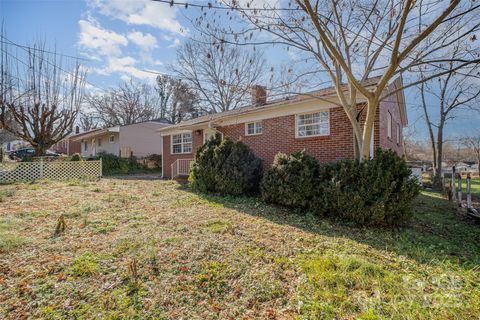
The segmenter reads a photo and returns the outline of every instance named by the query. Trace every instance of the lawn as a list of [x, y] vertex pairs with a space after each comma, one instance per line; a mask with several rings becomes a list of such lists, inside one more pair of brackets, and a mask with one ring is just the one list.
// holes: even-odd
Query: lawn
[[476, 197], [480, 199], [480, 178], [472, 178], [471, 181], [471, 190], [472, 194], [476, 196]]
[[[398, 231], [361, 229], [306, 214], [296, 213], [266, 205], [253, 198], [229, 198], [194, 194], [187, 188], [170, 181], [103, 179], [99, 181], [46, 182], [0, 186], [0, 319], [36, 318], [56, 319], [334, 319], [477, 319], [480, 312], [480, 226], [457, 215], [453, 207], [434, 193], [423, 193], [415, 203], [415, 216], [410, 226]], [[65, 231], [58, 223], [61, 214], [66, 222]]]

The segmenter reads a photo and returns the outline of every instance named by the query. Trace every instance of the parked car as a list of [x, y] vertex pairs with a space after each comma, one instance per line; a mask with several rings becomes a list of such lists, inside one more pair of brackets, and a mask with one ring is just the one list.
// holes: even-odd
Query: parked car
[[23, 160], [24, 158], [33, 157], [35, 154], [35, 150], [31, 148], [24, 148], [16, 150], [10, 152], [9, 154], [9, 158], [12, 160]]
[[[32, 148], [23, 148], [13, 151], [12, 150], [9, 154], [9, 158], [12, 160], [23, 160], [27, 158], [30, 158], [35, 156], [35, 150]], [[54, 152], [48, 151], [47, 151], [45, 156], [48, 157], [53, 157], [55, 158], [59, 156], [59, 154]]]

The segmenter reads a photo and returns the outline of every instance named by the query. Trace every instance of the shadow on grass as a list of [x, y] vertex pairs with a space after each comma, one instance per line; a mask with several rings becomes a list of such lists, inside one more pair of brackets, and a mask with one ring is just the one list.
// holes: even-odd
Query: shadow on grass
[[[250, 215], [267, 219], [275, 223], [299, 228], [307, 232], [330, 237], [342, 237], [371, 246], [379, 250], [390, 251], [429, 265], [449, 263], [465, 269], [470, 269], [480, 264], [480, 225], [459, 216], [454, 206], [438, 194], [431, 192], [423, 192], [414, 202], [413, 207], [414, 215], [408, 226], [398, 230], [367, 228], [359, 228], [344, 222], [314, 216], [308, 213], [294, 211], [262, 203], [258, 198], [250, 197], [236, 197], [201, 194], [196, 194], [206, 200], [214, 202]], [[179, 188], [192, 192], [188, 186], [180, 186]]]

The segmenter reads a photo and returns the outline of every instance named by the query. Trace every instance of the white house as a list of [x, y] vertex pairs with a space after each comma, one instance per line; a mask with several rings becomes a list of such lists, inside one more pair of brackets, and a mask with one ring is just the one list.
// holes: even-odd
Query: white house
[[129, 125], [121, 126], [119, 131], [120, 151], [122, 157], [134, 156], [140, 158], [155, 154], [162, 155], [162, 140], [158, 131], [160, 129], [169, 126], [170, 124], [163, 120], [152, 120]]
[[95, 156], [101, 153], [106, 153], [113, 154], [119, 156], [120, 154], [120, 149], [119, 136], [120, 126], [115, 126], [117, 127], [113, 127], [102, 129], [95, 129], [83, 134], [77, 138], [81, 143], [81, 155], [84, 157], [90, 157]]
[[102, 153], [106, 153], [124, 157], [134, 156], [140, 158], [153, 154], [162, 154], [162, 139], [158, 130], [170, 124], [162, 120], [152, 120], [124, 126], [118, 126], [102, 129], [95, 129], [89, 132], [81, 134], [78, 138], [73, 137], [73, 141], [80, 141], [81, 145], [81, 155], [84, 157], [92, 157]]

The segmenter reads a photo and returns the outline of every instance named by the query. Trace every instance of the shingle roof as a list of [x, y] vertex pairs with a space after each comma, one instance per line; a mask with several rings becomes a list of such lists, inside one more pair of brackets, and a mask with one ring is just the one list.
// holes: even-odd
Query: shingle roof
[[[282, 105], [292, 104], [317, 98], [336, 95], [336, 90], [334, 87], [330, 87], [314, 91], [287, 97], [287, 98], [278, 99], [270, 101], [263, 105], [259, 106], [248, 106], [219, 113], [209, 114], [192, 119], [184, 121], [178, 124], [159, 129], [158, 131], [170, 130], [178, 128], [181, 128], [204, 123], [233, 116], [241, 115], [268, 109]], [[367, 79], [364, 83], [367, 86], [375, 86], [379, 80], [379, 77]], [[347, 85], [344, 85], [344, 90], [347, 90]]]

